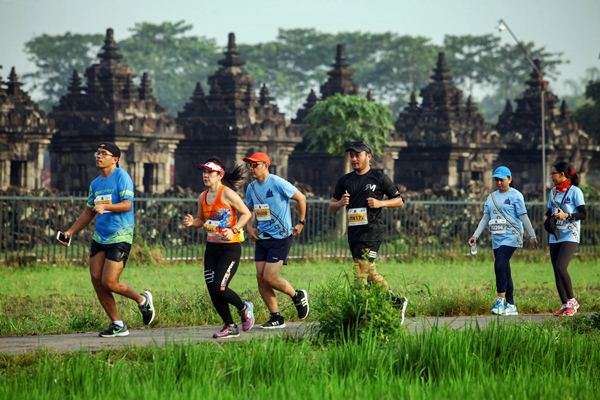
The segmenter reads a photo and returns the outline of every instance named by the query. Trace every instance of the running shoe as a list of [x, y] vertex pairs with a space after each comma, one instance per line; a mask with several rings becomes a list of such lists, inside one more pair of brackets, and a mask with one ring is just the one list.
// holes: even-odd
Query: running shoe
[[494, 303], [491, 309], [491, 313], [497, 315], [503, 315], [505, 310], [506, 304], [505, 299], [501, 298], [497, 298]]
[[272, 315], [270, 319], [266, 322], [261, 325], [261, 328], [266, 329], [278, 329], [285, 328], [285, 324], [284, 319], [282, 316], [274, 316]]
[[552, 312], [554, 316], [559, 316], [563, 315], [564, 311], [567, 307], [567, 304], [562, 304], [560, 308]]
[[506, 303], [505, 306], [503, 315], [508, 316], [514, 316], [518, 315], [518, 311], [516, 305], [508, 303]]
[[561, 315], [565, 316], [573, 316], [578, 312], [579, 304], [576, 299], [571, 299], [567, 302], [566, 307]]
[[218, 339], [223, 339], [237, 337], [240, 335], [239, 329], [237, 325], [233, 324], [229, 325], [225, 324], [222, 329], [218, 331], [213, 334], [213, 338]]
[[397, 295], [390, 291], [390, 297], [391, 301], [394, 306], [395, 307], [400, 310], [401, 318], [401, 325], [403, 324], [405, 319], [405, 315], [408, 303], [408, 299], [405, 297]]
[[128, 328], [126, 324], [123, 324], [123, 326], [121, 326], [111, 322], [111, 324], [104, 330], [100, 332], [99, 331], [99, 336], [102, 337], [119, 337], [128, 336], [129, 334]]
[[292, 297], [295, 306], [298, 314], [298, 318], [301, 320], [305, 319], [308, 315], [310, 310], [309, 305], [308, 299], [308, 295], [306, 289], [297, 291], [295, 296]]
[[244, 307], [240, 313], [240, 315], [242, 322], [242, 331], [246, 332], [247, 331], [251, 330], [254, 325], [255, 321], [253, 310], [253, 304], [248, 301], [244, 301]]
[[150, 291], [147, 290], [140, 294], [146, 299], [144, 304], [138, 306], [142, 316], [144, 325], [148, 325], [152, 323], [155, 317], [155, 312], [153, 304], [153, 297]]

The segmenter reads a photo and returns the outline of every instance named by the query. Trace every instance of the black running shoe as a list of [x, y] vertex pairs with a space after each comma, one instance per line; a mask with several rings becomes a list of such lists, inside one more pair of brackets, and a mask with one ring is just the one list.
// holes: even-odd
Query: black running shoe
[[408, 299], [405, 297], [399, 296], [391, 292], [390, 293], [390, 297], [391, 301], [394, 306], [395, 307], [400, 310], [401, 318], [401, 324], [403, 324], [405, 319], [405, 315], [408, 303]]
[[123, 324], [123, 326], [116, 325], [115, 323], [111, 323], [106, 329], [100, 332], [99, 331], [99, 336], [102, 337], [117, 337], [128, 336], [129, 334], [128, 328], [126, 324]]
[[305, 319], [308, 315], [310, 310], [309, 306], [308, 297], [306, 290], [299, 290], [296, 294], [292, 299], [296, 308], [298, 314], [298, 318], [301, 320]]
[[274, 316], [272, 315], [270, 319], [266, 322], [261, 325], [261, 328], [266, 329], [278, 329], [285, 328], [285, 324], [284, 319], [282, 316]]
[[153, 297], [150, 291], [145, 290], [141, 295], [147, 300], [143, 305], [139, 305], [139, 307], [143, 320], [144, 325], [148, 325], [152, 323], [155, 317], [155, 312], [153, 304]]

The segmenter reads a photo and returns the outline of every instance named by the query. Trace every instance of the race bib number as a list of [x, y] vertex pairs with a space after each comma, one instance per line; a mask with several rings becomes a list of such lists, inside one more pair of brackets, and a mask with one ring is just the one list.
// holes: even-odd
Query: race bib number
[[568, 230], [569, 228], [569, 222], [568, 222], [565, 220], [557, 220], [556, 225], [557, 229], [563, 231]]
[[206, 230], [207, 234], [207, 241], [212, 242], [221, 241], [222, 239], [221, 235], [218, 232], [219, 225], [219, 221], [213, 220], [207, 220], [204, 224], [204, 229]]
[[111, 194], [107, 194], [105, 195], [99, 195], [95, 197], [94, 202], [95, 205], [102, 204], [112, 204], [112, 196]]
[[[99, 195], [95, 197], [94, 202], [95, 205], [103, 204], [106, 205], [112, 204], [112, 196], [111, 194], [108, 194], [104, 195]], [[112, 211], [105, 210], [104, 213], [109, 213]]]
[[257, 221], [270, 221], [271, 219], [271, 212], [268, 204], [256, 204], [254, 208], [255, 213]]
[[506, 219], [501, 217], [497, 217], [490, 219], [488, 226], [491, 234], [505, 234], [507, 230], [507, 226], [508, 224]]
[[368, 223], [367, 208], [352, 208], [348, 210], [347, 218], [348, 220], [348, 226], [352, 226], [367, 225]]

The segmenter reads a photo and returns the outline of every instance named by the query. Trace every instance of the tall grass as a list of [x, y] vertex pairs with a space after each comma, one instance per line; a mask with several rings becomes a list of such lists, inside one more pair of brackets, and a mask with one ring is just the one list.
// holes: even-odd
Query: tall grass
[[494, 326], [484, 330], [449, 331], [444, 329], [436, 329], [416, 335], [400, 334], [387, 341], [365, 337], [360, 341], [349, 340], [324, 346], [307, 341], [276, 339], [219, 345], [208, 343], [197, 345], [174, 345], [163, 348], [148, 348], [101, 352], [96, 354], [80, 353], [61, 355], [46, 353], [22, 356], [0, 356], [0, 399], [55, 399], [74, 398], [97, 399], [113, 398], [178, 399], [289, 398], [294, 397], [311, 398], [484, 398], [488, 399], [525, 398], [596, 399], [600, 378], [600, 334], [596, 331], [582, 335], [560, 326]]

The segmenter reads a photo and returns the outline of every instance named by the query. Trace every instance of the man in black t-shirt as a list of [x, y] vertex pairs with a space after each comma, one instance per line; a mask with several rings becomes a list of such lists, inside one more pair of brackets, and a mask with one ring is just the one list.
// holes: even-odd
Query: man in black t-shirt
[[[389, 285], [382, 275], [377, 272], [374, 262], [382, 242], [385, 228], [382, 218], [382, 207], [392, 208], [403, 207], [404, 203], [397, 188], [382, 170], [372, 169], [370, 165], [373, 155], [371, 148], [363, 141], [349, 143], [346, 151], [349, 155], [353, 171], [345, 175], [338, 180], [330, 204], [330, 209], [335, 212], [345, 206], [347, 210], [348, 240], [355, 266], [357, 279], [362, 282], [378, 284], [389, 290]], [[402, 320], [407, 303], [406, 299], [392, 294], [392, 299], [402, 310]]]

